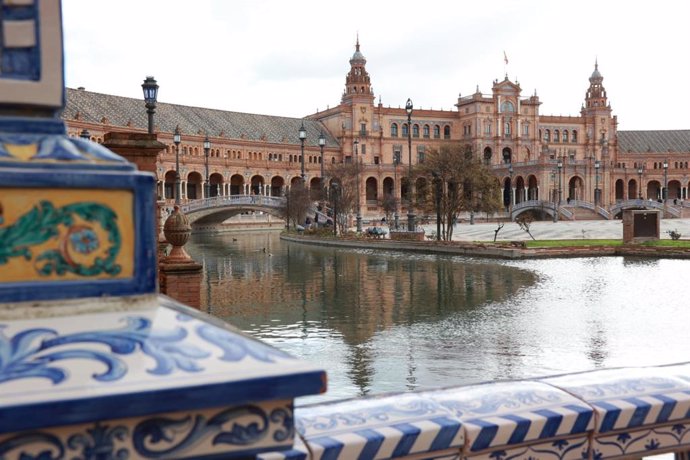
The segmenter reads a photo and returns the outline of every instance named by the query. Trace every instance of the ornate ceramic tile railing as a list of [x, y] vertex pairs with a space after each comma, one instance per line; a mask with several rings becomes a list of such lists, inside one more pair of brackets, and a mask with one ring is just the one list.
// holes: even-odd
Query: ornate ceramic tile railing
[[604, 370], [525, 381], [505, 382], [347, 401], [297, 408], [295, 414], [300, 441], [289, 451], [259, 454], [261, 459], [381, 459], [396, 458], [514, 460], [555, 459], [605, 459], [646, 457], [673, 451], [682, 456], [690, 447], [690, 363], [671, 366]]

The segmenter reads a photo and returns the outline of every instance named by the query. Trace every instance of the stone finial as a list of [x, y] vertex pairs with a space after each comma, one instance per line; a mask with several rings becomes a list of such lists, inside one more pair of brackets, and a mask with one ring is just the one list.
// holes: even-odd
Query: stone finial
[[188, 219], [180, 210], [179, 206], [175, 205], [173, 211], [164, 223], [163, 232], [167, 241], [172, 245], [172, 249], [170, 253], [166, 258], [166, 262], [175, 262], [177, 263], [187, 261], [192, 262], [191, 258], [183, 247], [187, 242], [191, 234], [191, 226]]

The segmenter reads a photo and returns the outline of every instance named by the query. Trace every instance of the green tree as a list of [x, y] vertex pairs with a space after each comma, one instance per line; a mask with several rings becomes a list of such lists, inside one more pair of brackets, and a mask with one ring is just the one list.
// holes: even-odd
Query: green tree
[[453, 223], [457, 221], [458, 214], [464, 212], [493, 214], [502, 208], [499, 193], [500, 185], [491, 170], [480, 161], [473, 152], [469, 145], [455, 143], [441, 146], [438, 150], [434, 149], [429, 150], [423, 163], [417, 165], [415, 172], [418, 177], [424, 177], [430, 186], [425, 187], [424, 198], [418, 202], [426, 213], [435, 215], [436, 211], [434, 173], [440, 182], [441, 188], [441, 198], [440, 202], [442, 239], [448, 241], [452, 239], [453, 231]]

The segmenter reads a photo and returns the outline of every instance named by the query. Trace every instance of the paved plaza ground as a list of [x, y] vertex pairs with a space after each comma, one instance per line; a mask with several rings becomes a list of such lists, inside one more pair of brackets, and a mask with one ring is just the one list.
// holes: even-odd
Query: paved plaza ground
[[[536, 239], [619, 239], [623, 237], [622, 220], [583, 220], [581, 221], [562, 221], [555, 223], [548, 221], [532, 222], [530, 229]], [[453, 240], [462, 241], [492, 241], [494, 237], [494, 230], [498, 227], [495, 222], [478, 222], [473, 225], [464, 222], [456, 225], [453, 236]], [[660, 238], [665, 239], [670, 239], [666, 231], [675, 230], [681, 233], [683, 239], [690, 238], [690, 219], [662, 219], [661, 224], [661, 231]], [[529, 240], [531, 238], [514, 222], [506, 222], [498, 235], [497, 241]], [[424, 225], [425, 232], [429, 234], [436, 229], [436, 225]]]

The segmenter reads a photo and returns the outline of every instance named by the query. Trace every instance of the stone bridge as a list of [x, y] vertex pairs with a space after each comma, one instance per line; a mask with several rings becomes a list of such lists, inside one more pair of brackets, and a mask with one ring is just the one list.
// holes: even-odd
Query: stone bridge
[[181, 211], [185, 213], [191, 224], [213, 224], [220, 223], [233, 216], [246, 211], [259, 211], [267, 213], [282, 219], [287, 200], [283, 197], [279, 197], [256, 195], [229, 195], [227, 196], [219, 196], [191, 201], [185, 204], [181, 205]]
[[664, 212], [664, 217], [681, 217], [681, 212], [678, 207], [654, 201], [640, 199], [619, 201], [607, 209], [589, 202], [576, 200], [572, 200], [568, 203], [562, 203], [559, 205], [549, 201], [539, 200], [530, 200], [519, 203], [512, 207], [510, 215], [512, 221], [522, 213], [529, 210], [536, 211], [541, 211], [551, 216], [557, 213], [559, 219], [574, 220], [574, 215], [573, 208], [577, 208], [588, 209], [608, 220], [613, 219], [624, 210], [629, 209], [643, 209], [656, 210]]

